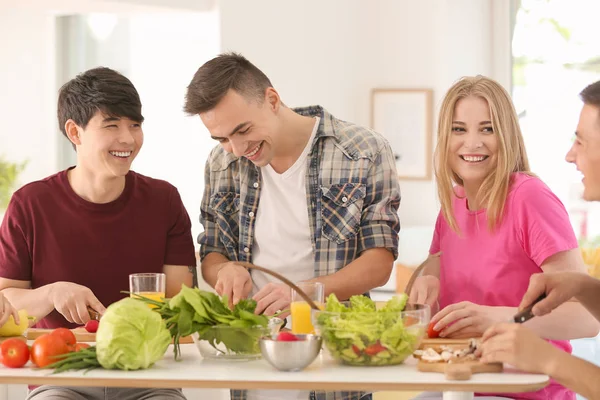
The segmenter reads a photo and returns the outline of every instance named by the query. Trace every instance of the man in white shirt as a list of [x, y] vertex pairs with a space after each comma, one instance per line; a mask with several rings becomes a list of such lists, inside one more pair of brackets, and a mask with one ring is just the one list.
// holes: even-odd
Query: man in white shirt
[[[394, 157], [388, 142], [380, 135], [366, 128], [335, 118], [320, 106], [292, 109], [283, 104], [278, 94], [265, 74], [243, 57], [236, 54], [223, 54], [209, 61], [198, 70], [188, 87], [185, 109], [190, 115], [199, 115], [212, 137], [220, 143], [210, 154], [205, 171], [205, 190], [201, 207], [201, 221], [205, 230], [199, 237], [203, 278], [222, 295], [227, 295], [233, 304], [249, 296], [257, 301], [257, 313], [271, 315], [290, 306], [290, 289], [263, 273], [248, 270], [236, 262], [250, 262], [280, 273], [292, 281], [317, 281], [324, 284], [326, 296], [331, 293], [343, 300], [387, 283], [397, 254], [399, 224], [398, 211], [400, 196]], [[357, 392], [342, 392], [335, 399], [357, 400], [364, 394]], [[311, 398], [333, 399], [335, 395], [322, 392]], [[245, 399], [244, 392], [234, 391], [231, 399]], [[305, 399], [309, 393], [295, 393]]]

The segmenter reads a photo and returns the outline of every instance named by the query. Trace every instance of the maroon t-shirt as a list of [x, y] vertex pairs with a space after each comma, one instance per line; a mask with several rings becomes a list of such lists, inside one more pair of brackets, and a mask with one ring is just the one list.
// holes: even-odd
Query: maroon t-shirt
[[[42, 180], [30, 183], [19, 190], [13, 195], [0, 229], [0, 277], [17, 280], [30, 281], [33, 289], [59, 281], [68, 281], [88, 287], [105, 306], [125, 297], [120, 291], [129, 289], [128, 274], [143, 272], [163, 272], [163, 265], [196, 266], [196, 261], [190, 220], [176, 188], [165, 181], [150, 178], [131, 171], [127, 174], [124, 191], [116, 200], [105, 204], [91, 203], [78, 196], [69, 185], [66, 170]], [[35, 325], [40, 328], [76, 327], [55, 310]]]

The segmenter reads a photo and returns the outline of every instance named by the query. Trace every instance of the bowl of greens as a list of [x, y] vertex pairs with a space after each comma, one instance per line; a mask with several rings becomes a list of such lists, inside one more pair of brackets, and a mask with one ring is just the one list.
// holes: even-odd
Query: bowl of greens
[[204, 359], [221, 360], [238, 360], [243, 361], [259, 359], [262, 357], [259, 341], [261, 337], [270, 335], [271, 331], [269, 327], [258, 325], [246, 327], [239, 327], [228, 325], [214, 325], [204, 330], [191, 335], [193, 340], [201, 355]]
[[176, 361], [181, 358], [180, 339], [187, 336], [191, 336], [202, 357], [211, 359], [250, 360], [262, 357], [259, 345], [259, 339], [263, 336], [277, 333], [283, 324], [283, 320], [277, 317], [255, 314], [257, 302], [252, 299], [243, 299], [230, 309], [228, 299], [224, 296], [183, 285], [181, 291], [172, 298], [159, 301], [135, 294], [134, 298], [153, 306], [152, 310], [160, 314], [174, 342], [174, 353]]
[[407, 304], [407, 296], [404, 294], [396, 296], [380, 306], [366, 296], [352, 296], [348, 302], [341, 302], [332, 294], [327, 298], [325, 309], [321, 311], [313, 311], [313, 323], [318, 334], [322, 335], [325, 346], [333, 358], [345, 364], [364, 366], [397, 365], [405, 361], [418, 347], [425, 334], [430, 318], [430, 310], [428, 306], [416, 304]]

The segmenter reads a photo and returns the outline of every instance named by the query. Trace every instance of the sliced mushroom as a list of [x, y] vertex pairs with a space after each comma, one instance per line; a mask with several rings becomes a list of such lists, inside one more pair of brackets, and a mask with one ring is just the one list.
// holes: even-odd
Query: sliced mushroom
[[436, 362], [443, 361], [443, 358], [434, 350], [430, 348], [425, 349], [425, 350], [421, 356], [422, 360], [424, 360], [430, 362]]

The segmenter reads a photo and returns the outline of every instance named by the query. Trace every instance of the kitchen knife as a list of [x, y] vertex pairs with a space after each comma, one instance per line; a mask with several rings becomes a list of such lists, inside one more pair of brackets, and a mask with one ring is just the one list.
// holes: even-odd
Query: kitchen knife
[[525, 308], [514, 316], [512, 321], [510, 322], [519, 323], [523, 323], [534, 317], [534, 316], [532, 312], [532, 308], [539, 302], [546, 298], [546, 294], [545, 293], [541, 295], [533, 302], [533, 303]]

